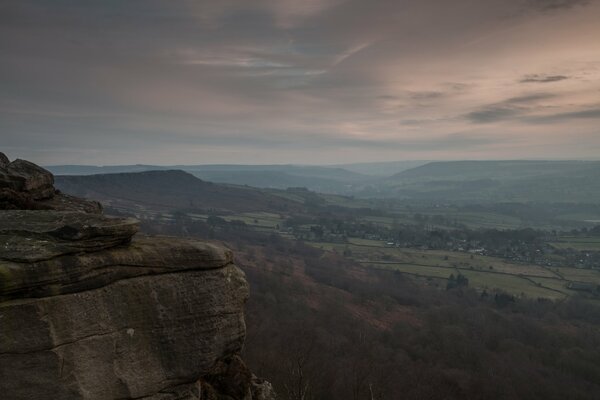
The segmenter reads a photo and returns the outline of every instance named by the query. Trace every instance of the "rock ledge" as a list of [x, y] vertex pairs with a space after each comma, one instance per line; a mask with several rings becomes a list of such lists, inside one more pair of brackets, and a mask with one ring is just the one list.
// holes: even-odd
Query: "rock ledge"
[[34, 164], [20, 160], [11, 162], [0, 152], [0, 393], [6, 399], [152, 399], [156, 400], [195, 399], [271, 400], [275, 398], [271, 386], [255, 377], [246, 367], [239, 356], [245, 336], [244, 305], [248, 296], [248, 285], [242, 271], [234, 265], [232, 253], [223, 247], [199, 241], [161, 237], [136, 237], [138, 222], [130, 218], [110, 218], [102, 215], [98, 204], [58, 193], [53, 189], [53, 175]]

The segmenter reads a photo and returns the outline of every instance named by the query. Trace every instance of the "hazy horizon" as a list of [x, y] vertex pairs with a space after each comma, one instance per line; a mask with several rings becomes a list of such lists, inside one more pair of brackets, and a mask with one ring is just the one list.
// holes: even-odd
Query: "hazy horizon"
[[318, 165], [385, 160], [537, 159], [595, 159], [600, 152], [600, 0], [429, 0], [425, 1], [293, 0], [228, 1], [218, 2], [110, 1], [87, 3], [75, 1], [9, 0], [0, 5], [0, 85], [0, 130], [2, 150], [12, 158], [20, 157], [46, 165], [74, 164], [97, 165], [152, 164], [301, 164]]
[[179, 164], [157, 163], [149, 163], [145, 162], [141, 163], [115, 164], [43, 164], [48, 167], [65, 166], [104, 167], [108, 167], [130, 165], [139, 165], [164, 167], [173, 166], [214, 166], [218, 165], [235, 166], [287, 166], [310, 167], [338, 167], [343, 168], [344, 166], [370, 164], [386, 164], [410, 162], [421, 162], [425, 163], [438, 162], [484, 161], [488, 162], [505, 161], [547, 161], [566, 162], [570, 161], [579, 162], [595, 162], [600, 161], [600, 158], [582, 158], [578, 159], [566, 158], [562, 159], [558, 158], [546, 158], [512, 159], [508, 158], [506, 159], [451, 159], [421, 160], [415, 159], [380, 161], [368, 161], [352, 163], [307, 164], [305, 163], [218, 163], [191, 163]]

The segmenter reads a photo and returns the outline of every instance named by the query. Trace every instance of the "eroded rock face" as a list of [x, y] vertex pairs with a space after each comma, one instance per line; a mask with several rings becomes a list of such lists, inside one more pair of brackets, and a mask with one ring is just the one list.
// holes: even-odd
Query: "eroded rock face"
[[54, 189], [54, 177], [50, 172], [28, 161], [18, 159], [12, 162], [8, 158], [4, 153], [0, 153], [0, 210], [22, 209], [31, 210], [63, 210], [80, 211], [88, 213], [101, 213], [101, 207], [99, 203], [76, 198], [62, 194]]
[[54, 181], [53, 175], [48, 171], [28, 161], [18, 159], [3, 166], [0, 172], [0, 185], [18, 192], [23, 192], [27, 193], [35, 200], [45, 199], [52, 197], [54, 193], [54, 189], [53, 185]]
[[67, 399], [119, 399], [149, 396], [174, 386], [195, 381], [209, 372], [217, 361], [240, 351], [245, 333], [243, 306], [248, 294], [247, 284], [241, 271], [232, 264], [213, 270], [195, 270], [151, 276], [146, 275], [116, 280], [102, 287], [68, 294], [32, 299], [18, 299], [0, 304], [0, 314], [4, 329], [19, 334], [0, 340], [0, 370], [2, 393], [12, 393], [8, 398], [37, 399], [44, 393], [46, 398]]
[[50, 198], [35, 202], [35, 206], [31, 209], [37, 209], [70, 211], [74, 211], [86, 213], [94, 213], [98, 214], [102, 213], [102, 207], [99, 202], [87, 200], [64, 194], [56, 190], [54, 196]]
[[137, 237], [127, 246], [118, 246], [106, 251], [101, 251], [90, 253], [71, 254], [46, 260], [28, 262], [0, 261], [0, 300], [28, 297], [44, 297], [54, 295], [71, 293], [99, 288], [115, 281], [146, 275], [158, 275], [196, 270], [210, 270], [223, 268], [233, 262], [231, 252], [223, 248], [199, 241], [182, 239]]
[[[0, 212], [0, 397], [14, 400], [25, 399], [205, 399], [264, 400], [275, 399], [270, 385], [254, 376], [239, 357], [245, 335], [243, 307], [248, 295], [248, 286], [242, 271], [234, 265], [232, 253], [223, 247], [198, 241], [163, 237], [133, 237], [137, 230], [137, 221], [127, 218], [109, 218], [100, 214], [69, 211], [10, 210]], [[44, 187], [49, 180], [40, 178], [21, 188], [17, 194], [27, 194], [27, 188]], [[0, 166], [9, 162], [0, 156]]]
[[129, 242], [138, 229], [138, 221], [131, 218], [107, 218], [101, 215], [66, 211], [34, 211], [12, 210], [0, 213], [0, 245], [3, 249], [0, 253], [0, 259], [11, 261], [19, 261], [30, 262], [46, 260], [62, 255], [83, 252], [92, 252], [117, 246]]
[[10, 162], [8, 158], [4, 153], [0, 152], [0, 168], [5, 168]]

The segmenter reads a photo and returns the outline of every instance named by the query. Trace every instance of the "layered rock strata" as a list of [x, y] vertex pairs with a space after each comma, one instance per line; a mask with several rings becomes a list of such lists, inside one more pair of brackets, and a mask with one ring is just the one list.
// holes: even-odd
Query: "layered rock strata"
[[45, 201], [62, 196], [53, 190], [51, 175], [36, 176], [37, 166], [23, 161], [29, 174], [21, 173], [22, 180], [7, 177], [6, 171], [16, 176], [10, 162], [0, 152], [0, 186], [28, 199], [28, 210], [19, 210], [16, 202], [0, 202], [0, 265], [0, 397], [8, 399], [246, 399], [274, 399], [270, 384], [259, 380], [247, 369], [239, 356], [245, 335], [243, 306], [248, 296], [248, 286], [242, 271], [234, 265], [231, 252], [223, 247], [199, 241], [161, 237], [134, 237], [138, 222], [129, 218], [110, 218], [100, 214], [92, 207], [89, 212], [73, 211], [72, 204], [87, 204], [76, 198], [64, 210], [39, 205]]

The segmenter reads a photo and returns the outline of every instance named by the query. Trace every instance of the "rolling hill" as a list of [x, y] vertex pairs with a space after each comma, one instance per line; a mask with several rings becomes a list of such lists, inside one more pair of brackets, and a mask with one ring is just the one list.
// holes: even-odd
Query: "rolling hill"
[[330, 167], [337, 167], [353, 172], [365, 175], [381, 177], [388, 177], [406, 170], [418, 167], [428, 163], [431, 161], [410, 160], [405, 161], [374, 162], [361, 163], [357, 163], [333, 165]]
[[466, 180], [487, 179], [508, 180], [547, 176], [551, 175], [566, 176], [594, 171], [600, 171], [600, 162], [584, 161], [542, 161], [520, 160], [512, 160], [508, 161], [459, 161], [433, 162], [403, 171], [391, 177], [390, 180], [406, 181], [413, 179], [418, 180], [431, 179]]
[[570, 161], [458, 161], [456, 162], [434, 162], [399, 173], [386, 180], [386, 184], [381, 187], [386, 196], [404, 198], [455, 201], [531, 202], [558, 203], [600, 203], [600, 162]]
[[378, 168], [394, 168], [409, 167], [411, 162], [393, 163], [351, 164], [341, 167], [332, 167], [285, 165], [199, 165], [170, 167], [146, 165], [131, 165], [102, 167], [84, 166], [55, 166], [47, 168], [56, 174], [105, 174], [109, 172], [120, 172], [124, 173], [139, 172], [146, 173], [153, 169], [167, 173], [172, 169], [184, 170], [189, 173], [188, 180], [193, 176], [205, 181], [234, 185], [236, 190], [252, 190], [238, 185], [247, 185], [257, 188], [280, 189], [303, 187], [315, 192], [356, 196], [362, 198], [390, 198], [444, 202], [532, 202], [555, 203], [600, 203], [600, 161], [554, 161], [514, 160], [510, 161], [460, 161], [432, 162], [421, 165], [416, 161], [415, 167], [406, 169], [387, 178], [355, 172], [357, 167], [361, 172], [374, 171]]
[[163, 171], [150, 171], [135, 173], [125, 173], [72, 176], [55, 176], [55, 184], [58, 189], [66, 193], [78, 196], [96, 199], [115, 208], [135, 209], [140, 208], [157, 211], [170, 211], [175, 209], [198, 210], [206, 211], [213, 210], [239, 212], [260, 211], [276, 212], [298, 209], [302, 206], [293, 201], [269, 194], [254, 188], [223, 185], [203, 181], [186, 172], [178, 170], [167, 170]]
[[335, 167], [306, 166], [290, 165], [186, 165], [164, 166], [141, 165], [99, 166], [73, 165], [58, 165], [45, 167], [56, 175], [87, 175], [117, 173], [141, 172], [159, 170], [180, 170], [188, 172], [201, 179], [212, 182], [251, 186], [260, 188], [285, 189], [292, 187], [305, 187], [311, 190], [322, 192], [344, 194], [350, 193], [354, 188], [374, 179], [373, 177]]

